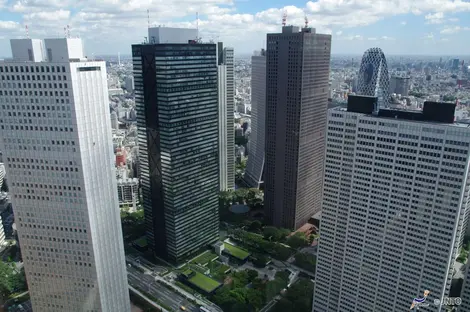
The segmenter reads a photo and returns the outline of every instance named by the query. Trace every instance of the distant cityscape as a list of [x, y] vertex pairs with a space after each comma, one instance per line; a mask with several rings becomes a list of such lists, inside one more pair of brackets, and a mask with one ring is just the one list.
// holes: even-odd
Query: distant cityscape
[[131, 45], [132, 56], [119, 53], [86, 58], [81, 38], [11, 39], [12, 56], [0, 61], [0, 151], [0, 311], [182, 311], [223, 312], [242, 311], [351, 312], [420, 310], [425, 311], [470, 311], [470, 177], [470, 56], [392, 56], [373, 46], [360, 55], [331, 55], [332, 35], [317, 33], [315, 28], [284, 25], [275, 33], [266, 34], [266, 45], [250, 55], [240, 55], [222, 42], [204, 42], [195, 28], [149, 27], [147, 41]]

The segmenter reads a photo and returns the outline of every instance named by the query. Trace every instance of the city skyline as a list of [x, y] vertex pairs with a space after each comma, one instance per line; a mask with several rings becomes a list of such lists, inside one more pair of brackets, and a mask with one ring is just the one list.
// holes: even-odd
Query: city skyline
[[[332, 53], [361, 53], [372, 45], [380, 47], [386, 55], [401, 54], [435, 54], [452, 55], [459, 53], [470, 54], [470, 42], [461, 39], [470, 33], [470, 21], [464, 17], [470, 12], [470, 2], [441, 0], [437, 1], [421, 0], [410, 3], [403, 1], [396, 3], [383, 0], [376, 2], [351, 2], [321, 0], [316, 2], [296, 0], [286, 2], [210, 0], [198, 1], [188, 0], [163, 3], [155, 1], [103, 1], [97, 5], [82, 1], [75, 3], [71, 1], [50, 1], [46, 3], [7, 0], [0, 2], [0, 11], [2, 15], [0, 22], [0, 56], [8, 57], [9, 53], [6, 43], [6, 38], [26, 38], [26, 24], [31, 38], [44, 37], [64, 37], [64, 28], [69, 24], [71, 36], [79, 36], [87, 40], [86, 53], [91, 54], [108, 54], [114, 51], [130, 54], [130, 46], [138, 38], [145, 39], [147, 25], [163, 25], [171, 27], [195, 27], [198, 23], [201, 37], [207, 40], [222, 41], [228, 46], [232, 46], [240, 54], [249, 53], [263, 45], [265, 33], [274, 32], [280, 27], [283, 12], [287, 12], [287, 25], [303, 26], [305, 14], [310, 21], [310, 25], [322, 33], [333, 34]], [[196, 12], [199, 12], [199, 24], [196, 20]]]

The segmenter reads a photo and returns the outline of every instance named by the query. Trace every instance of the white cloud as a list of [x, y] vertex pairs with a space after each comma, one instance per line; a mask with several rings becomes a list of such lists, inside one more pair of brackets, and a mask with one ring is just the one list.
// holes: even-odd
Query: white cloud
[[19, 29], [20, 27], [19, 23], [12, 21], [0, 21], [0, 30], [10, 30]]
[[370, 37], [368, 38], [367, 39], [367, 40], [371, 41], [375, 41], [378, 39], [375, 37]]
[[[310, 21], [309, 25], [316, 28], [318, 32], [331, 33], [331, 29], [341, 29], [334, 34], [351, 40], [363, 40], [362, 36], [345, 36], [351, 33], [348, 28], [370, 25], [388, 17], [407, 14], [424, 15], [427, 23], [436, 20], [452, 21], [445, 15], [461, 12], [470, 12], [470, 2], [458, 0], [329, 0], [306, 1], [304, 6], [273, 7], [251, 14], [244, 14], [237, 6], [238, 0], [101, 0], [97, 1], [83, 0], [10, 0], [6, 9], [23, 15], [23, 23], [7, 30], [0, 25], [0, 36], [10, 37], [23, 36], [24, 24], [29, 24], [31, 37], [45, 37], [62, 33], [63, 26], [70, 25], [72, 35], [79, 35], [84, 38], [88, 48], [103, 51], [112, 50], [117, 46], [126, 47], [130, 52], [130, 44], [141, 42], [146, 33], [147, 23], [147, 9], [150, 9], [150, 24], [182, 27], [196, 27], [196, 12], [199, 12], [199, 24], [201, 36], [205, 39], [216, 38], [238, 48], [250, 51], [260, 47], [267, 33], [280, 30], [282, 12], [287, 11], [287, 24], [304, 26], [304, 16], [307, 15]], [[0, 0], [0, 8], [4, 4], [6, 0]], [[399, 25], [407, 25], [407, 21], [402, 21]]]
[[459, 18], [449, 18], [448, 21], [451, 22], [459, 22]]
[[440, 12], [436, 12], [438, 13], [429, 14], [425, 16], [426, 23], [429, 24], [440, 24], [444, 22], [444, 13]]
[[70, 11], [66, 10], [56, 10], [58, 11], [36, 12], [24, 15], [23, 19], [28, 20], [40, 20], [49, 21], [68, 20], [70, 17]]
[[347, 40], [363, 40], [363, 36], [359, 35], [352, 35], [344, 38]]
[[460, 32], [461, 28], [460, 26], [454, 26], [452, 27], [447, 27], [441, 30], [440, 33], [443, 34], [452, 34]]
[[389, 41], [393, 41], [396, 39], [391, 37], [386, 36], [382, 36], [381, 39], [384, 40]]
[[430, 40], [434, 40], [434, 35], [433, 33], [429, 33], [427, 34], [422, 38], [425, 39]]

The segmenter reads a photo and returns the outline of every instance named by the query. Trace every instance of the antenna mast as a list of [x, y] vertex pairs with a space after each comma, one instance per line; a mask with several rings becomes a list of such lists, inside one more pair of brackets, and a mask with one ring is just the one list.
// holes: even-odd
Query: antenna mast
[[286, 26], [287, 16], [287, 11], [284, 11], [282, 18], [282, 26]]
[[304, 18], [305, 22], [305, 28], [308, 28], [308, 25], [309, 21], [307, 16], [306, 14]]
[[26, 39], [29, 39], [29, 32], [28, 25], [25, 25], [26, 37]]
[[150, 20], [149, 9], [147, 9], [147, 13], [148, 23], [148, 28], [150, 28]]
[[69, 38], [70, 38], [70, 27], [71, 26], [67, 25], [67, 33], [66, 37]]

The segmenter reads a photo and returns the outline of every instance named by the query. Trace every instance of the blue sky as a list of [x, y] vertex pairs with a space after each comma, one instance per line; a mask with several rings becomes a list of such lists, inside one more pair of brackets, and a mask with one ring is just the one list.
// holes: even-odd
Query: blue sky
[[195, 27], [198, 11], [200, 34], [203, 39], [219, 40], [236, 48], [236, 52], [246, 54], [262, 47], [267, 32], [280, 31], [282, 14], [287, 11], [287, 24], [304, 25], [304, 16], [308, 18], [309, 24], [319, 32], [332, 34], [333, 40], [333, 53], [360, 54], [369, 47], [377, 46], [382, 48], [386, 54], [419, 54], [470, 55], [470, 0], [320, 0], [316, 1], [286, 0], [100, 0], [0, 0], [0, 55], [9, 56], [8, 38], [21, 38], [26, 36], [25, 26], [28, 25], [30, 38], [39, 38], [64, 36], [64, 26], [69, 25], [71, 35], [83, 37], [88, 54], [130, 53], [130, 44], [141, 42], [146, 35], [147, 21], [147, 8], [150, 12], [150, 24], [180, 27]]

